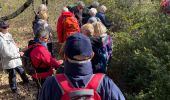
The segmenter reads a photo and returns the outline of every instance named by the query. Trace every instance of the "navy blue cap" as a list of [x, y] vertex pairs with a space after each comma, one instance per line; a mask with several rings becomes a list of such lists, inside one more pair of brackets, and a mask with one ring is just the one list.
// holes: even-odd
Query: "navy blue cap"
[[64, 48], [64, 52], [67, 57], [71, 59], [75, 59], [73, 57], [77, 55], [81, 55], [83, 56], [90, 57], [93, 53], [92, 46], [89, 38], [81, 33], [76, 33], [67, 38], [66, 43]]
[[0, 23], [0, 28], [7, 27], [9, 27], [9, 24], [5, 21], [1, 20]]

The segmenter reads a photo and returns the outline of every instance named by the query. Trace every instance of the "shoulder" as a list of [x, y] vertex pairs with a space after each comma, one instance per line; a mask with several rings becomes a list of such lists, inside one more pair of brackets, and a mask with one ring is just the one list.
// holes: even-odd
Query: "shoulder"
[[105, 96], [104, 99], [115, 100], [113, 99], [118, 100], [125, 100], [125, 99], [122, 93], [118, 87], [112, 80], [113, 79], [111, 79], [107, 76], [105, 74], [105, 76], [101, 82], [100, 87], [99, 86], [98, 91], [100, 95], [104, 95]]

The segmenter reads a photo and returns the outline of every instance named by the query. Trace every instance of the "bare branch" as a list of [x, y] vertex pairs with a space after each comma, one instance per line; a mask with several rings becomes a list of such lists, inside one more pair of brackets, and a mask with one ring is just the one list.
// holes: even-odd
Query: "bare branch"
[[33, 1], [34, 0], [27, 0], [23, 5], [14, 12], [13, 13], [6, 16], [1, 17], [0, 20], [8, 20], [14, 18], [20, 14], [27, 8], [30, 6]]

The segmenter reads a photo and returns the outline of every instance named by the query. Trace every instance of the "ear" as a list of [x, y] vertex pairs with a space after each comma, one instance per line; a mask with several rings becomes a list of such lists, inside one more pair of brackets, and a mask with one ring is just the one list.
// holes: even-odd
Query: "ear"
[[95, 53], [93, 52], [91, 56], [91, 59], [94, 57]]

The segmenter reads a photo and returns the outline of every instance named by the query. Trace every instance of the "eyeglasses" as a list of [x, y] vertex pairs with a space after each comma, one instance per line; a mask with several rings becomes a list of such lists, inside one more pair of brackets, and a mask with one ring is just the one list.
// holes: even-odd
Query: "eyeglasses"
[[44, 39], [48, 39], [48, 37], [41, 37]]

